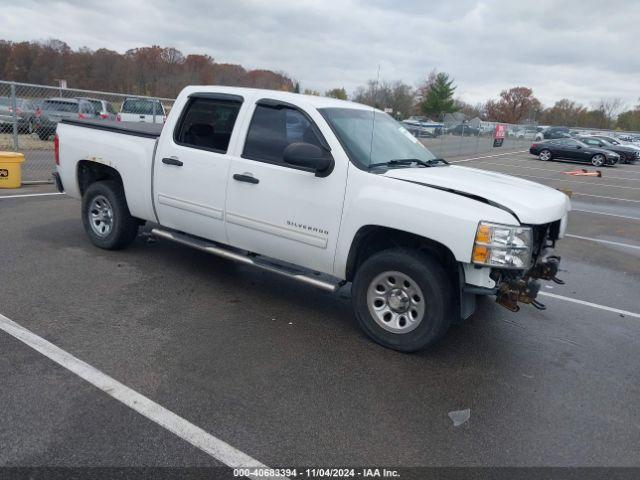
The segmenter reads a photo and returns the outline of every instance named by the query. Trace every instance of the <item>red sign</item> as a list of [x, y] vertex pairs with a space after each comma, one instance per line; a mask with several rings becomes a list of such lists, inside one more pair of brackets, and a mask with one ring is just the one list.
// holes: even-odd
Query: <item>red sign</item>
[[506, 135], [506, 129], [505, 125], [499, 124], [497, 124], [494, 133], [494, 138], [493, 147], [501, 147], [503, 143], [504, 139]]

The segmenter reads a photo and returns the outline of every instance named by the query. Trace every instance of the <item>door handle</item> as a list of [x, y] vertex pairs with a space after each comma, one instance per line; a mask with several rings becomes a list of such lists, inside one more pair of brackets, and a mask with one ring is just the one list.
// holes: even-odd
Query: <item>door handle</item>
[[162, 161], [163, 163], [168, 165], [183, 166], [183, 162], [175, 158], [168, 157], [162, 159]]
[[234, 174], [233, 176], [234, 180], [254, 184], [258, 184], [260, 180], [256, 178], [251, 175], [247, 174]]

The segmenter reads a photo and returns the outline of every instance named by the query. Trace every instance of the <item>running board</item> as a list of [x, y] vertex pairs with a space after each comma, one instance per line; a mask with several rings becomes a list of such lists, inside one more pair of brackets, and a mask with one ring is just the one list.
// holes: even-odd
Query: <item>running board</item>
[[225, 247], [219, 244], [195, 237], [182, 233], [156, 228], [151, 229], [151, 235], [156, 237], [173, 241], [202, 251], [245, 264], [251, 265], [267, 271], [281, 275], [316, 287], [327, 291], [334, 292], [338, 290], [345, 282], [339, 281], [333, 283], [309, 276], [311, 273], [307, 273], [292, 266], [284, 265], [280, 265], [268, 259], [251, 254], [245, 254]]

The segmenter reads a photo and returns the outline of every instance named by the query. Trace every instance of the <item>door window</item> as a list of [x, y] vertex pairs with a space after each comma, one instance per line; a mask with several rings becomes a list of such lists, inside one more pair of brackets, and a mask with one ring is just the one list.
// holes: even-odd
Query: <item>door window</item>
[[283, 158], [283, 152], [289, 144], [302, 142], [309, 143], [322, 148], [322, 144], [319, 140], [312, 122], [301, 112], [292, 108], [280, 107], [276, 108], [257, 104], [248, 132], [242, 157], [264, 162], [291, 166], [284, 163]]
[[233, 101], [197, 97], [191, 99], [185, 108], [185, 112], [177, 128], [174, 139], [177, 144], [194, 148], [216, 151], [222, 153], [226, 153], [241, 104]]

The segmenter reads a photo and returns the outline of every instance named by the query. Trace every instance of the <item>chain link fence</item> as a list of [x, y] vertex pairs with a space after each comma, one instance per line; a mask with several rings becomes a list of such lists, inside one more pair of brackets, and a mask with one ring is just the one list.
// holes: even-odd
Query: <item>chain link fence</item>
[[0, 81], [0, 151], [15, 151], [25, 154], [25, 162], [22, 167], [23, 183], [51, 181], [51, 173], [55, 167], [53, 145], [53, 137], [58, 121], [67, 118], [76, 118], [106, 121], [164, 123], [175, 99], [64, 88], [13, 82]]
[[[521, 151], [527, 151], [533, 142], [568, 136], [591, 135], [596, 134], [633, 142], [640, 145], [640, 132], [628, 132], [578, 127], [553, 127], [534, 124], [514, 124], [483, 121], [478, 118], [468, 118], [461, 114], [447, 114], [442, 122], [433, 122], [426, 118], [412, 117], [402, 122], [406, 128], [437, 156], [442, 158], [469, 157]], [[505, 137], [500, 147], [494, 147], [494, 133], [498, 124], [504, 126], [505, 132]]]
[[[51, 173], [54, 169], [53, 137], [58, 122], [64, 118], [82, 118], [107, 121], [164, 123], [175, 99], [84, 90], [2, 81], [0, 81], [0, 151], [16, 151], [24, 154], [23, 179], [25, 183], [51, 181]], [[443, 122], [432, 122], [424, 118], [410, 118], [403, 122], [406, 128], [417, 137], [437, 156], [446, 159], [487, 155], [528, 150], [533, 141], [541, 140], [544, 127], [532, 124], [505, 124], [505, 137], [501, 147], [494, 147], [494, 134], [497, 123], [483, 121], [478, 118], [468, 118], [461, 114], [446, 115]], [[595, 133], [640, 142], [640, 133], [580, 128], [565, 129], [570, 135]]]

